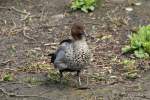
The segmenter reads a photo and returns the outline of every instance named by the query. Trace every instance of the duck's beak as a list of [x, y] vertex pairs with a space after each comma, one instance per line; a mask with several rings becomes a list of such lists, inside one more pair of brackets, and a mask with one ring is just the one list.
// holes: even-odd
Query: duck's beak
[[88, 37], [88, 35], [84, 30], [83, 35], [86, 37]]
[[83, 34], [82, 32], [82, 36], [87, 42], [88, 35], [85, 31]]

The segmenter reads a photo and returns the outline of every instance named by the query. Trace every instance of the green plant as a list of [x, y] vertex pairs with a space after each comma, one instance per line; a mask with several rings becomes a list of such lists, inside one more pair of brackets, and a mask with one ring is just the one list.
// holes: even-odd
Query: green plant
[[74, 0], [71, 5], [71, 8], [74, 10], [80, 9], [82, 11], [88, 13], [90, 11], [94, 11], [96, 4], [96, 0]]
[[130, 45], [128, 45], [123, 48], [122, 49], [123, 53], [132, 52], [133, 52], [136, 57], [139, 58], [149, 58], [150, 56], [150, 25], [146, 26], [140, 27], [139, 31], [136, 33], [131, 33], [133, 34], [129, 37], [130, 39]]
[[10, 73], [5, 73], [3, 79], [5, 81], [12, 81], [13, 79], [13, 75]]

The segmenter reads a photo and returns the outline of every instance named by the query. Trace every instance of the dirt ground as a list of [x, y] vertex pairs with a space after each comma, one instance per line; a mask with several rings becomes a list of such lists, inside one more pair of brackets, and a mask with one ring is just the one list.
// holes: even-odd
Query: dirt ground
[[[102, 2], [98, 2], [98, 6], [95, 11], [87, 14], [79, 11], [72, 11], [69, 7], [71, 0], [0, 0], [0, 96], [1, 100], [150, 100], [150, 64], [149, 60], [136, 59], [133, 55], [122, 55], [121, 48], [128, 43], [128, 36], [131, 32], [136, 31], [139, 26], [150, 24], [150, 0], [106, 0]], [[52, 64], [50, 64], [50, 60], [48, 54], [55, 51], [60, 41], [70, 37], [69, 33], [71, 24], [78, 19], [85, 24], [88, 36], [87, 40], [93, 53], [93, 60], [88, 69], [82, 73], [82, 80], [85, 84], [88, 77], [89, 89], [78, 89], [76, 85], [76, 77], [72, 74], [66, 72], [64, 81], [61, 85], [58, 81], [58, 75], [57, 70], [54, 69]], [[138, 70], [136, 79], [129, 79], [125, 77], [122, 63], [125, 59], [134, 60]], [[7, 72], [13, 80], [3, 79]], [[131, 12], [124, 10], [128, 7], [134, 8]], [[135, 2], [141, 2], [141, 5], [136, 5]]]

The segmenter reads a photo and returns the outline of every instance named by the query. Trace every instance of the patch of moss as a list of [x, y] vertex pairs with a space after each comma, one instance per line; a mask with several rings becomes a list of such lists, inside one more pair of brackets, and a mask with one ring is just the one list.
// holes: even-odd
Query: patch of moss
[[3, 81], [12, 81], [13, 79], [13, 74], [11, 73], [5, 73], [3, 77]]
[[49, 65], [51, 64], [45, 63], [32, 63], [32, 64], [24, 67], [20, 67], [19, 66], [18, 71], [29, 72], [39, 72], [48, 71], [52, 69], [53, 68]]
[[40, 84], [44, 81], [42, 81], [35, 77], [27, 77], [22, 80], [26, 83], [30, 83], [28, 84], [35, 85]]
[[96, 73], [92, 75], [90, 75], [90, 79], [91, 78], [96, 81], [106, 81], [107, 80], [106, 76], [103, 75], [103, 76], [97, 73]]
[[133, 60], [128, 60], [126, 59], [122, 61], [123, 67], [124, 72], [125, 70], [124, 76], [128, 79], [136, 79], [138, 76], [138, 70], [135, 64], [135, 61]]
[[[47, 76], [49, 81], [56, 83], [59, 83], [60, 82], [60, 78], [59, 73], [53, 70], [51, 70], [48, 72], [48, 76]], [[64, 85], [68, 85], [68, 81], [70, 81], [64, 76], [66, 75], [64, 75], [61, 81]]]
[[3, 80], [6, 81], [11, 81], [12, 80], [11, 76], [7, 74], [7, 75], [4, 76]]

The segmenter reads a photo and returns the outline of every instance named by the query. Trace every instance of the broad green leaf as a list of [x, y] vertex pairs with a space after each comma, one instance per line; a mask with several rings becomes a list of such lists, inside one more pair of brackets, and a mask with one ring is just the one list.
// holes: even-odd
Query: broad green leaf
[[84, 7], [80, 9], [86, 13], [88, 13], [88, 11], [86, 7]]
[[94, 11], [95, 7], [94, 6], [92, 6], [88, 8], [90, 9], [88, 10]]
[[134, 51], [135, 56], [138, 58], [148, 58], [150, 56], [146, 53], [145, 52], [143, 49], [141, 49], [139, 50]]

